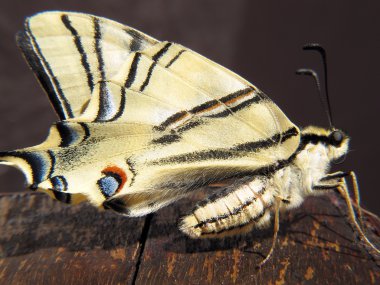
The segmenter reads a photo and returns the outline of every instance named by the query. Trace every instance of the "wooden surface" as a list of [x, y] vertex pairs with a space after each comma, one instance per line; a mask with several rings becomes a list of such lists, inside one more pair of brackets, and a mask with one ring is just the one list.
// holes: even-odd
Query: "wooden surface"
[[[99, 212], [88, 205], [68, 206], [57, 202], [42, 194], [22, 194], [0, 195], [0, 284], [277, 284], [380, 284], [380, 258], [370, 253], [357, 238], [344, 214], [345, 205], [334, 195], [308, 199], [298, 210], [281, 214], [280, 233], [274, 255], [263, 268], [257, 270], [256, 266], [269, 250], [273, 233], [271, 229], [264, 231], [255, 231], [245, 236], [220, 240], [191, 240], [180, 233], [177, 228], [178, 219], [192, 207], [193, 201], [184, 201], [168, 207], [147, 218], [127, 218], [106, 212]], [[367, 217], [366, 221], [368, 237], [379, 246], [380, 225], [376, 218]]]

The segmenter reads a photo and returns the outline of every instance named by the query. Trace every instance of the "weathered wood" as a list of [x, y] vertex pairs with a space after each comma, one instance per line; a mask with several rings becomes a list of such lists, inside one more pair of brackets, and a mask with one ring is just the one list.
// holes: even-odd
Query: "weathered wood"
[[[169, 207], [161, 211], [153, 218], [146, 243], [136, 284], [157, 284], [157, 279], [163, 284], [380, 284], [380, 266], [375, 262], [375, 256], [369, 255], [357, 238], [344, 214], [345, 205], [334, 195], [308, 199], [301, 208], [289, 213], [282, 213], [279, 238], [273, 257], [260, 269], [255, 268], [268, 252], [272, 242], [273, 230], [255, 231], [245, 236], [220, 240], [191, 240], [179, 233], [174, 222], [185, 212], [175, 207]], [[372, 231], [368, 232], [369, 237], [379, 245], [379, 227], [373, 220], [371, 224], [377, 231], [377, 237]]]
[[13, 195], [0, 195], [0, 284], [130, 284], [133, 279], [139, 254], [140, 245], [139, 240], [145, 219], [126, 219], [113, 213], [99, 212], [94, 208], [87, 205], [77, 206], [70, 206], [54, 201], [45, 194], [13, 194]]
[[[156, 213], [148, 224], [149, 218], [130, 219], [110, 213], [100, 212], [87, 205], [71, 207], [57, 202], [44, 195], [15, 194], [0, 196], [0, 284], [379, 284], [380, 280], [379, 258], [368, 253], [353, 231], [344, 215], [345, 205], [334, 195], [308, 199], [301, 208], [289, 213], [282, 213], [279, 239], [273, 256], [263, 268], [256, 270], [256, 266], [269, 250], [273, 230], [255, 231], [245, 236], [220, 240], [191, 240], [180, 233], [177, 228], [178, 218], [193, 207], [193, 201], [189, 200], [168, 207]], [[380, 224], [376, 218], [369, 217], [367, 231], [368, 237], [379, 245]]]

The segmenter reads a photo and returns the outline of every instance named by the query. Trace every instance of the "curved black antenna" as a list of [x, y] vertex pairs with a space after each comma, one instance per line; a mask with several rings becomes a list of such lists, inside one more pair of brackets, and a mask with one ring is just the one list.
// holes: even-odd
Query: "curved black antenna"
[[296, 74], [299, 75], [305, 75], [312, 76], [314, 78], [317, 88], [319, 92], [320, 93], [321, 93], [320, 84], [319, 78], [317, 74], [314, 70], [310, 69], [306, 69], [302, 68], [297, 70], [296, 69]]
[[303, 50], [307, 50], [316, 51], [321, 55], [323, 63], [324, 71], [325, 91], [325, 95], [326, 97], [321, 96], [321, 100], [325, 103], [327, 108], [327, 113], [326, 111], [329, 120], [330, 126], [330, 128], [333, 128], [333, 124], [331, 108], [328, 90], [328, 80], [326, 52], [324, 48], [317, 43], [310, 43], [303, 46]]
[[330, 126], [332, 129], [332, 121], [330, 111], [325, 108], [324, 103], [323, 96], [321, 91], [319, 78], [317, 74], [314, 70], [310, 69], [300, 69], [296, 70], [296, 72], [297, 75], [303, 75], [312, 76], [317, 87], [318, 91], [321, 101], [322, 106], [325, 111], [329, 121]]

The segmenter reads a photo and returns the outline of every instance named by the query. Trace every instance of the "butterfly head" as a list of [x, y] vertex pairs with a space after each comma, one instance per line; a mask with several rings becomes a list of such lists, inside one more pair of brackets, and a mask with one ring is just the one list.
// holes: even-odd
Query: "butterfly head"
[[327, 129], [313, 126], [309, 126], [302, 130], [301, 143], [301, 147], [305, 149], [310, 148], [316, 146], [324, 150], [329, 161], [336, 161], [347, 154], [349, 147], [350, 138], [346, 133], [341, 130], [334, 128]]
[[341, 130], [337, 129], [334, 127], [328, 89], [327, 74], [327, 69], [326, 52], [323, 47], [316, 43], [303, 45], [303, 50], [315, 51], [319, 53], [322, 59], [324, 69], [325, 89], [324, 95], [321, 90], [321, 86], [318, 74], [314, 70], [301, 68], [296, 71], [296, 74], [301, 75], [306, 75], [312, 77], [316, 85], [322, 105], [323, 105], [327, 116], [330, 127], [328, 129], [317, 127], [307, 127], [302, 132], [302, 140], [301, 147], [306, 148], [307, 144], [316, 145], [323, 145], [329, 161], [335, 161], [347, 154], [349, 147], [349, 137]]

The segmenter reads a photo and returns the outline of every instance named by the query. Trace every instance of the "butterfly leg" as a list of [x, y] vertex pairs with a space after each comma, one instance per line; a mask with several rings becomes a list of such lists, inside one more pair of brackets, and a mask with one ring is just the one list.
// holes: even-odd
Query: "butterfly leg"
[[[347, 172], [344, 172], [340, 171], [328, 175], [321, 179], [321, 181], [328, 182], [330, 182], [330, 184], [325, 184], [317, 185], [313, 188], [316, 190], [335, 190], [342, 182], [342, 180], [344, 180], [346, 185], [347, 186], [346, 178], [349, 177], [351, 178], [351, 182], [353, 187], [354, 197], [354, 205], [356, 208], [359, 221], [361, 227], [363, 228], [362, 215], [362, 210], [360, 206], [360, 194], [357, 177], [354, 171]], [[331, 185], [331, 181], [335, 181], [332, 183]], [[347, 192], [348, 190], [348, 186], [347, 188], [346, 186]]]
[[319, 184], [313, 186], [313, 189], [316, 190], [333, 190], [341, 184], [342, 179], [343, 179], [349, 175], [349, 173], [340, 171], [333, 173], [327, 175], [321, 179], [320, 180]]
[[372, 244], [366, 236], [361, 227], [358, 223], [355, 214], [351, 200], [348, 190], [347, 184], [345, 180], [344, 181], [340, 187], [337, 187], [337, 190], [340, 194], [345, 200], [348, 210], [348, 216], [351, 222], [354, 226], [358, 233], [361, 239], [368, 245], [377, 253], [380, 254], [380, 250], [376, 248], [376, 246]]
[[[348, 211], [348, 216], [350, 221], [353, 225], [362, 240], [369, 246], [377, 253], [380, 253], [380, 250], [375, 247], [368, 239], [363, 231], [362, 214], [360, 206], [360, 198], [359, 189], [355, 173], [351, 171], [347, 173], [340, 172], [328, 175], [320, 181], [327, 181], [331, 180], [335, 182], [329, 184], [319, 185], [314, 186], [313, 189], [318, 190], [337, 190], [339, 194], [343, 197], [346, 203]], [[354, 201], [357, 206], [359, 219], [359, 223], [358, 223], [350, 196], [346, 179], [347, 175], [351, 177], [354, 190]]]
[[362, 211], [366, 213], [366, 215], [373, 216], [376, 218], [377, 218], [377, 216], [370, 212], [360, 207], [360, 193], [358, 181], [356, 174], [352, 170], [351, 172], [350, 170], [349, 175], [351, 178], [351, 182], [353, 187], [354, 195], [354, 203], [355, 201], [354, 207], [357, 208], [357, 212], [360, 224], [363, 229], [362, 215]]
[[280, 197], [276, 197], [274, 203], [274, 233], [272, 243], [270, 250], [264, 260], [260, 262], [261, 263], [257, 266], [259, 267], [263, 266], [270, 258], [273, 253], [277, 240], [278, 233], [279, 229], [279, 216], [280, 204], [282, 199]]
[[362, 229], [363, 227], [362, 210], [360, 204], [360, 193], [359, 186], [358, 182], [357, 177], [354, 171], [350, 171], [349, 174], [353, 188], [354, 194], [354, 199], [355, 205], [357, 209], [357, 213], [359, 220], [359, 222]]
[[219, 237], [247, 232], [253, 229], [268, 226], [270, 222], [271, 211], [274, 201], [273, 194], [271, 189], [266, 189], [266, 181], [256, 178], [245, 182], [236, 187], [236, 185], [222, 189], [218, 193], [199, 203], [192, 212], [181, 221], [180, 228], [183, 232], [193, 238], [202, 238]]

